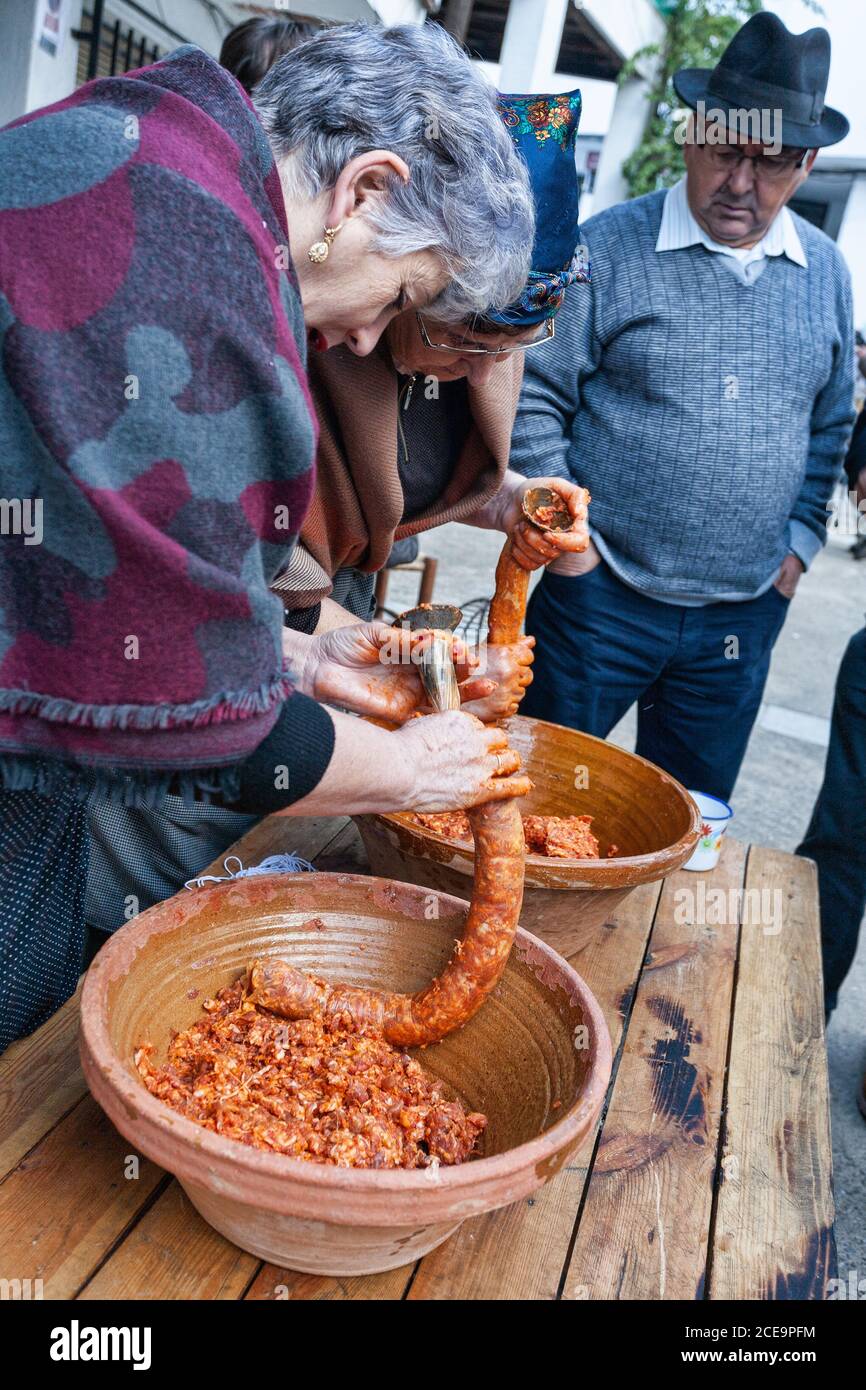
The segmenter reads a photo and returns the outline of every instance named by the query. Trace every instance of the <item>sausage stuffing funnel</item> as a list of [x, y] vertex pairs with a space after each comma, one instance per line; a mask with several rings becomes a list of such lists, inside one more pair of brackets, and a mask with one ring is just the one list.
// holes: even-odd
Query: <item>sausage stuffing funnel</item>
[[146, 1039], [155, 1045], [154, 1061], [162, 1062], [171, 1031], [187, 1028], [201, 1015], [201, 1001], [236, 979], [254, 956], [286, 958], [299, 968], [364, 987], [415, 991], [442, 970], [465, 923], [467, 903], [409, 885], [349, 874], [259, 875], [179, 895], [146, 912], [112, 936], [93, 961], [83, 986], [81, 1051], [86, 1079], [97, 1101], [133, 1147], [176, 1175], [196, 1209], [223, 1235], [264, 1260], [296, 1270], [341, 1276], [383, 1271], [415, 1260], [443, 1241], [465, 1219], [530, 1196], [561, 1168], [594, 1125], [610, 1081], [611, 1044], [601, 1009], [580, 977], [548, 947], [520, 930], [503, 974], [484, 1006], [465, 1026], [418, 1056], [423, 1066], [469, 1106], [489, 1116], [480, 1158], [461, 1165], [409, 1171], [349, 1169], [320, 1165], [244, 1145], [196, 1125], [149, 1094], [134, 1069], [133, 1052]]

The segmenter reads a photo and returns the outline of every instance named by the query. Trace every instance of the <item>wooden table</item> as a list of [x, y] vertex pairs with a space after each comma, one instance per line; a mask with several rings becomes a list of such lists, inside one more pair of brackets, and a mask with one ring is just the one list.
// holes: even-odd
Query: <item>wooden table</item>
[[[43, 1297], [59, 1299], [680, 1299], [820, 1298], [835, 1269], [830, 1141], [815, 873], [808, 861], [728, 839], [719, 868], [709, 875], [680, 872], [662, 884], [638, 889], [572, 960], [602, 1003], [613, 1040], [615, 1069], [601, 1128], [562, 1172], [533, 1198], [472, 1221], [418, 1264], [375, 1276], [340, 1279], [304, 1275], [270, 1266], [231, 1245], [204, 1223], [171, 1177], [144, 1158], [137, 1160], [86, 1091], [76, 1054], [77, 1001], [73, 999], [34, 1035], [9, 1049], [0, 1065], [0, 1277], [43, 1279]], [[363, 870], [363, 851], [351, 821], [270, 816], [234, 847], [247, 866], [278, 851], [296, 851], [326, 869]]]

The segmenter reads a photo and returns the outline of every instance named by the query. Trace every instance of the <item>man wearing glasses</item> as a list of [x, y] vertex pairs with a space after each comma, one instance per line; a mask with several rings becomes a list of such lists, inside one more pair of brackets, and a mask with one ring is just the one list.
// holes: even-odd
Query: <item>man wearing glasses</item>
[[742, 26], [714, 70], [682, 69], [673, 82], [686, 106], [727, 114], [727, 139], [691, 118], [685, 143], [686, 177], [675, 187], [605, 210], [583, 228], [594, 270], [591, 294], [566, 301], [550, 351], [528, 356], [510, 463], [525, 474], [564, 474], [590, 488], [592, 545], [585, 553], [562, 557], [547, 571], [531, 602], [526, 629], [537, 636], [535, 678], [521, 711], [605, 737], [636, 700], [638, 707], [638, 751], [695, 790], [729, 798], [762, 697], [771, 653], [799, 579], [826, 539], [827, 505], [839, 473], [853, 416], [853, 336], [850, 276], [834, 243], [786, 207], [809, 173], [818, 149], [845, 138], [848, 120], [824, 104], [831, 44], [824, 28], [793, 36], [774, 14], [759, 13]]

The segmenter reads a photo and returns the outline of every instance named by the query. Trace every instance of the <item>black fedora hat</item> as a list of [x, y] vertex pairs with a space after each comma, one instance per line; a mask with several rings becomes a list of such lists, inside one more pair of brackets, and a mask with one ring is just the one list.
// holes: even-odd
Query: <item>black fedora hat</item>
[[830, 64], [831, 45], [828, 30], [817, 26], [798, 36], [790, 32], [777, 16], [764, 10], [750, 18], [734, 36], [714, 69], [681, 68], [673, 77], [674, 89], [686, 104], [694, 109], [702, 101], [708, 111], [761, 110], [781, 113], [781, 141], [786, 146], [812, 149], [835, 144], [844, 138], [850, 128], [846, 116], [824, 104]]

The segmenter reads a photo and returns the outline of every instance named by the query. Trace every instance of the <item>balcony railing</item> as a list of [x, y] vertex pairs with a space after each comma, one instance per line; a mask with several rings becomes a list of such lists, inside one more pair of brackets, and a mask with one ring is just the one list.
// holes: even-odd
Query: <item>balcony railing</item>
[[184, 35], [166, 25], [159, 16], [131, 0], [126, 0], [127, 7], [136, 11], [166, 34], [168, 42], [163, 45], [115, 16], [102, 0], [92, 0], [91, 6], [82, 12], [82, 27], [72, 31], [72, 36], [79, 41], [77, 85], [96, 77], [112, 76], [130, 71], [156, 61], [177, 45], [188, 41]]

